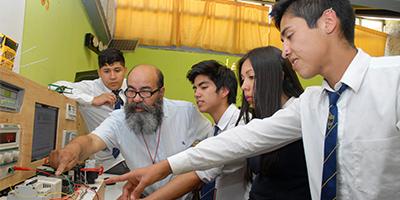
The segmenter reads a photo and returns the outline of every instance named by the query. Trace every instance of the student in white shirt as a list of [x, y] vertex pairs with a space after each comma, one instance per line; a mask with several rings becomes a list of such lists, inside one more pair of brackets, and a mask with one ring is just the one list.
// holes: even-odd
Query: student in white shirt
[[288, 107], [277, 112], [272, 117], [261, 120], [256, 119], [244, 126], [233, 128], [215, 137], [206, 139], [196, 146], [155, 165], [134, 171], [108, 182], [128, 180], [133, 186], [125, 189], [136, 196], [149, 184], [170, 173], [178, 174], [197, 169], [206, 169], [237, 159], [271, 151], [302, 137], [304, 145], [311, 195], [314, 200], [322, 199], [322, 179], [325, 158], [324, 151], [326, 132], [328, 128], [329, 95], [338, 93], [343, 84], [349, 86], [341, 94], [336, 106], [338, 115], [336, 153], [328, 156], [336, 156], [336, 190], [332, 187], [329, 191], [336, 195], [335, 199], [397, 199], [400, 191], [400, 132], [400, 56], [373, 58], [361, 50], [354, 47], [354, 35], [355, 17], [349, 0], [281, 0], [275, 4], [271, 14], [274, 18], [276, 26], [280, 29], [283, 43], [283, 56], [288, 58], [299, 75], [307, 79], [319, 75], [325, 77], [322, 86], [310, 87]]
[[[292, 103], [294, 99], [302, 94], [303, 90], [296, 74], [293, 70], [288, 60], [281, 57], [282, 52], [278, 48], [271, 46], [266, 46], [253, 49], [243, 56], [238, 63], [238, 71], [240, 75], [240, 84], [243, 91], [241, 114], [247, 123], [252, 119], [260, 119], [272, 116], [276, 112], [282, 108], [286, 108]], [[247, 159], [247, 164], [248, 174], [245, 178], [252, 183], [249, 195], [249, 200], [307, 200], [311, 199], [308, 181], [306, 164], [302, 139], [300, 139], [276, 150]]]
[[[112, 111], [121, 107], [126, 100], [126, 99], [122, 92], [126, 89], [126, 79], [124, 78], [126, 74], [125, 60], [122, 52], [117, 49], [109, 48], [100, 53], [98, 57], [98, 72], [99, 78], [94, 80], [85, 80], [78, 82], [58, 81], [54, 83], [55, 85], [66, 86], [72, 89], [71, 93], [62, 93], [67, 97], [76, 100], [78, 103], [80, 112], [90, 133], [104, 121], [109, 116]], [[111, 151], [102, 151], [96, 154], [95, 158], [102, 164], [106, 172], [121, 174], [128, 170], [123, 162], [124, 158], [119, 154], [117, 149], [114, 149], [114, 157]]]
[[[238, 120], [240, 111], [235, 105], [237, 92], [237, 83], [235, 75], [233, 71], [214, 60], [209, 60], [196, 63], [187, 73], [188, 80], [192, 83], [197, 106], [201, 112], [210, 114], [215, 123], [214, 130], [214, 134], [218, 134], [224, 131], [234, 127]], [[178, 176], [166, 185], [150, 195], [147, 199], [161, 199], [159, 200], [175, 199], [187, 193], [200, 187], [204, 182], [209, 184], [215, 180], [215, 190], [212, 188], [203, 188], [199, 194], [199, 198], [204, 199], [209, 199], [215, 196], [215, 199], [243, 200], [246, 190], [246, 184], [244, 180], [245, 170], [245, 160], [244, 159], [229, 163], [222, 166], [204, 171], [191, 172]], [[216, 133], [215, 127], [219, 127]], [[244, 122], [240, 120], [241, 124]]]
[[[79, 137], [73, 140], [63, 149], [54, 151], [50, 155], [50, 165], [57, 169], [58, 174], [73, 167], [79, 160], [83, 160], [92, 154], [106, 148], [110, 149], [117, 147], [125, 159], [126, 163], [130, 169], [134, 169], [146, 166], [165, 159], [169, 156], [173, 155], [190, 147], [193, 142], [202, 140], [208, 136], [212, 131], [211, 123], [204, 117], [201, 114], [192, 103], [164, 98], [164, 79], [160, 70], [153, 66], [149, 65], [140, 65], [133, 68], [128, 75], [127, 89], [125, 91], [127, 102], [122, 109], [116, 110], [91, 133], [87, 135]], [[172, 176], [147, 188], [143, 195], [147, 196], [170, 180]]]

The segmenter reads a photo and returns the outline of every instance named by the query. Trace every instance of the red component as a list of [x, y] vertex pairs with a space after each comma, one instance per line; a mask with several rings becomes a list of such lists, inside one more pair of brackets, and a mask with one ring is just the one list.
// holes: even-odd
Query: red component
[[37, 171], [35, 169], [26, 167], [14, 166], [13, 165], [13, 169], [16, 171]]
[[104, 169], [102, 165], [101, 167], [97, 168], [81, 168], [80, 171], [92, 172], [96, 172], [100, 175], [103, 174]]
[[35, 169], [27, 167], [13, 166], [14, 171], [34, 171], [39, 172], [48, 176], [54, 176], [54, 175], [48, 172], [37, 169]]

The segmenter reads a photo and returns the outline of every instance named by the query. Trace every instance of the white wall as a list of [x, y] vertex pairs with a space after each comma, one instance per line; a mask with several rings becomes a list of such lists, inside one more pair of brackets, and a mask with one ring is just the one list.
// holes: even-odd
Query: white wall
[[22, 45], [23, 33], [24, 20], [25, 10], [25, 0], [0, 0], [0, 9], [1, 7], [0, 16], [0, 32], [10, 37], [16, 41], [19, 45], [16, 58], [15, 58], [13, 71], [19, 72], [20, 61]]

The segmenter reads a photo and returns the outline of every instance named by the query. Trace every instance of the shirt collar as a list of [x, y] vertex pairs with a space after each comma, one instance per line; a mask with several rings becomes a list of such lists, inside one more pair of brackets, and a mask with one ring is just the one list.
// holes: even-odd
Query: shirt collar
[[163, 104], [162, 102], [163, 106], [163, 109], [162, 107], [163, 111], [163, 117], [167, 118], [169, 114], [169, 110], [168, 110], [166, 102], [168, 100], [165, 98], [163, 98]]
[[124, 79], [120, 89], [122, 89], [122, 92], [126, 92], [125, 91], [127, 87], [126, 79]]
[[222, 131], [224, 131], [227, 127], [229, 124], [229, 123], [235, 115], [234, 114], [237, 109], [237, 107], [233, 104], [231, 104], [226, 110], [223, 114], [222, 116], [216, 125]]
[[335, 90], [335, 91], [339, 89], [343, 83], [345, 84], [355, 92], [357, 93], [361, 85], [367, 71], [371, 57], [362, 50], [358, 48], [358, 51], [356, 55], [346, 70], [341, 79], [333, 88], [330, 87], [326, 80], [323, 80], [322, 85], [322, 87], [326, 90], [331, 91]]

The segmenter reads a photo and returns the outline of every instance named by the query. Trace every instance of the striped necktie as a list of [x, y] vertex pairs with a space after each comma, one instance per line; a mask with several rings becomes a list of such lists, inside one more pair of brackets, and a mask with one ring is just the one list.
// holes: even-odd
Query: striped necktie
[[119, 94], [121, 90], [121, 89], [117, 90], [113, 90], [112, 92], [116, 97], [117, 98], [115, 103], [114, 106], [114, 110], [119, 109], [124, 105], [124, 103], [122, 99], [119, 95]]
[[[114, 110], [119, 109], [124, 105], [124, 103], [122, 99], [119, 95], [119, 94], [122, 89], [117, 89], [119, 90], [113, 90], [112, 92], [116, 97], [116, 101], [114, 105]], [[113, 148], [112, 151], [112, 156], [115, 158], [117, 158], [120, 153], [120, 150], [117, 148]]]
[[327, 91], [329, 98], [329, 112], [326, 133], [325, 138], [324, 153], [323, 174], [322, 179], [321, 196], [321, 200], [331, 200], [336, 199], [336, 184], [337, 166], [336, 168], [337, 162], [337, 139], [338, 117], [338, 113], [337, 102], [339, 98], [342, 93], [348, 86], [343, 83], [339, 90], [334, 92]]

